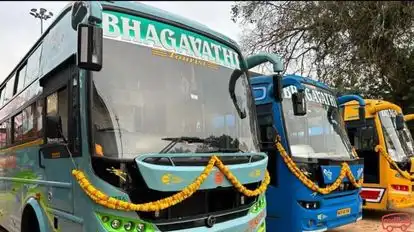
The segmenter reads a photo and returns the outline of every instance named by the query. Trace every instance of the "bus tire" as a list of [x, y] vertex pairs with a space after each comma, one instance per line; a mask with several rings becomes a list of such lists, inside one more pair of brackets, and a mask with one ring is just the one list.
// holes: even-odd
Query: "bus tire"
[[21, 228], [21, 232], [40, 232], [39, 223], [35, 212], [31, 205], [27, 205], [24, 210], [22, 216]]

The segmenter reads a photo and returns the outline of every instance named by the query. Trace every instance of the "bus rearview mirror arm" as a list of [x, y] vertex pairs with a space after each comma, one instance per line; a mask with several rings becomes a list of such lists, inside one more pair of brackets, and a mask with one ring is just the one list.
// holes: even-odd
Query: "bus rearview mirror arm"
[[358, 101], [359, 105], [359, 119], [365, 127], [366, 123], [366, 120], [365, 115], [366, 117], [365, 108], [366, 104], [364, 99], [361, 97], [357, 95], [345, 95], [337, 98], [338, 103], [340, 106], [343, 105], [348, 102], [353, 101]]
[[255, 67], [266, 62], [270, 62], [272, 64], [273, 70], [276, 74], [272, 75], [273, 81], [273, 96], [276, 101], [281, 102], [283, 98], [282, 97], [282, 83], [281, 85], [282, 79], [282, 75], [280, 74], [283, 70], [283, 62], [280, 56], [276, 54], [270, 53], [263, 52], [250, 56], [246, 58], [247, 69], [250, 69]]
[[[102, 22], [102, 5], [97, 1], [74, 1], [72, 5], [71, 12], [71, 23], [72, 29], [76, 31], [78, 29], [78, 25], [82, 23], [89, 23], [94, 25], [99, 24]], [[88, 16], [86, 22], [84, 22], [86, 17], [87, 16]]]

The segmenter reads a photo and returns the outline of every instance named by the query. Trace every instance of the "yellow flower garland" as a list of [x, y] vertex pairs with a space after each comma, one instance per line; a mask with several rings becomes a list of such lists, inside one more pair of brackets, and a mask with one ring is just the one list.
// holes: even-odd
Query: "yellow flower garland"
[[135, 204], [128, 202], [119, 200], [109, 196], [97, 189], [91, 184], [82, 171], [73, 169], [72, 174], [76, 179], [80, 186], [89, 197], [98, 204], [108, 208], [126, 211], [139, 211], [148, 212], [159, 211], [175, 205], [185, 200], [194, 194], [199, 189], [203, 182], [204, 182], [215, 166], [224, 174], [229, 181], [238, 191], [246, 196], [251, 197], [259, 195], [265, 192], [270, 181], [270, 177], [268, 171], [265, 172], [265, 177], [260, 186], [254, 190], [250, 190], [243, 186], [217, 156], [212, 156], [204, 170], [195, 180], [195, 181], [186, 187], [181, 191], [171, 196], [157, 201], [140, 204]]
[[298, 168], [296, 164], [292, 159], [287, 153], [283, 146], [280, 142], [280, 136], [276, 141], [276, 146], [279, 152], [288, 168], [305, 186], [314, 191], [325, 195], [330, 193], [338, 188], [343, 181], [343, 179], [347, 176], [350, 181], [355, 187], [360, 188], [363, 183], [363, 178], [357, 181], [353, 175], [351, 170], [349, 166], [346, 162], [343, 162], [339, 177], [335, 181], [333, 184], [325, 188], [321, 188], [311, 180]]
[[378, 145], [375, 147], [375, 151], [380, 153], [380, 154], [384, 156], [388, 163], [389, 163], [394, 166], [394, 167], [398, 172], [400, 174], [405, 178], [409, 180], [414, 180], [414, 177], [410, 175], [407, 171], [402, 171], [398, 166], [392, 159], [386, 151], [384, 147], [380, 145]]

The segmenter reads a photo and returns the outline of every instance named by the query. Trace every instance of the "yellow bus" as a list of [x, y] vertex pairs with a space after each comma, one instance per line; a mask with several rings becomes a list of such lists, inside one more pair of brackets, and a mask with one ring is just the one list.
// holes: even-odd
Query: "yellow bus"
[[405, 208], [414, 206], [414, 187], [412, 174], [414, 174], [413, 141], [411, 135], [406, 133], [407, 129], [402, 112], [401, 108], [395, 104], [383, 100], [365, 99], [366, 104], [365, 123], [361, 124], [359, 116], [359, 103], [355, 101], [349, 102], [343, 105], [343, 116], [351, 143], [355, 148], [359, 156], [364, 158], [365, 167], [364, 170], [364, 182], [362, 190], [360, 194], [365, 201], [364, 209], [376, 209], [383, 210]]

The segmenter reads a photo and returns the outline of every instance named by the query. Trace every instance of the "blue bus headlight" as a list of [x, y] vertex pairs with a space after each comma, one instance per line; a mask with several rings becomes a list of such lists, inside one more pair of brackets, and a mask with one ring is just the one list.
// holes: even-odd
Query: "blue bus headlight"
[[306, 209], [318, 209], [320, 208], [320, 204], [319, 202], [303, 201], [298, 201], [301, 206]]

